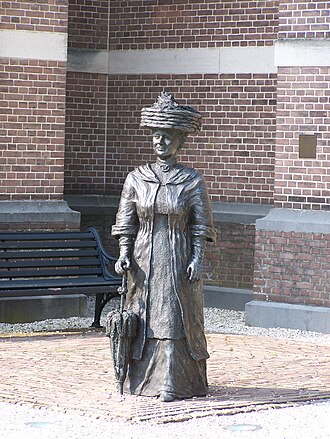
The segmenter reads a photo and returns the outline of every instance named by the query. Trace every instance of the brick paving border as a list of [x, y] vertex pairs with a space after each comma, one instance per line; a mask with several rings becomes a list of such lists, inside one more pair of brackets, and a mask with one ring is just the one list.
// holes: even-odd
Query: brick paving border
[[105, 419], [128, 420], [151, 420], [155, 422], [167, 422], [185, 420], [205, 416], [252, 411], [277, 406], [288, 406], [301, 403], [330, 398], [330, 357], [329, 346], [289, 340], [281, 340], [265, 337], [217, 334], [207, 335], [210, 358], [208, 365], [208, 375], [210, 390], [208, 397], [162, 403], [156, 398], [149, 398], [129, 396], [119, 397], [114, 380], [108, 338], [101, 332], [82, 333], [63, 334], [22, 337], [0, 338], [1, 348], [0, 358], [1, 366], [0, 401], [30, 405], [65, 412], [76, 411]]

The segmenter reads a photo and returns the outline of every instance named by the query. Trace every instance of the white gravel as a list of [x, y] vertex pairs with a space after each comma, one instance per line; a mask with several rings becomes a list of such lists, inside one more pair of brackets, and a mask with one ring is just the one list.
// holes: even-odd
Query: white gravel
[[234, 415], [214, 416], [167, 424], [155, 424], [148, 422], [135, 423], [106, 421], [86, 416], [47, 411], [43, 409], [36, 409], [4, 403], [0, 403], [0, 418], [1, 422], [0, 439], [7, 439], [70, 439], [115, 438], [120, 437], [124, 439], [132, 438], [137, 439], [172, 438], [170, 439], [194, 438], [213, 439], [211, 438], [232, 439], [240, 438], [250, 439], [329, 439], [330, 425], [330, 401], [322, 403], [289, 408], [265, 410], [258, 412], [246, 413]]
[[[330, 334], [324, 334], [306, 331], [278, 328], [271, 328], [247, 327], [244, 322], [244, 312], [213, 308], [205, 308], [205, 332], [236, 334], [268, 336], [276, 338], [302, 340], [324, 344], [330, 344]], [[94, 298], [88, 298], [87, 311], [88, 317], [81, 318], [77, 317], [73, 317], [66, 319], [55, 319], [22, 324], [14, 324], [0, 323], [0, 334], [17, 334], [39, 332], [43, 332], [62, 331], [68, 329], [72, 329], [89, 328], [93, 320], [94, 306]], [[102, 314], [101, 323], [104, 326], [107, 313], [112, 309], [119, 307], [119, 299], [112, 299], [106, 306]]]

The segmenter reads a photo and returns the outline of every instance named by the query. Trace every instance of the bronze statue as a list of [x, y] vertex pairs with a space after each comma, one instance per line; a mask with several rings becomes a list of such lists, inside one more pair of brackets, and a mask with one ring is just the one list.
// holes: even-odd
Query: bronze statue
[[157, 162], [141, 166], [129, 173], [124, 184], [115, 224], [112, 228], [112, 235], [119, 239], [120, 254], [115, 269], [120, 274], [128, 271], [128, 290], [125, 307], [138, 316], [138, 330], [132, 348], [132, 355], [123, 391], [133, 394], [148, 396], [159, 396], [163, 402], [196, 396], [205, 396], [207, 392], [206, 361], [208, 355], [204, 331], [202, 273], [203, 254], [206, 241], [215, 241], [215, 236], [210, 203], [204, 178], [195, 170], [177, 163], [177, 155], [189, 133], [195, 133], [201, 126], [201, 114], [190, 107], [180, 106], [168, 93], [163, 93], [152, 107], [142, 109], [141, 126], [152, 128], [153, 144]]

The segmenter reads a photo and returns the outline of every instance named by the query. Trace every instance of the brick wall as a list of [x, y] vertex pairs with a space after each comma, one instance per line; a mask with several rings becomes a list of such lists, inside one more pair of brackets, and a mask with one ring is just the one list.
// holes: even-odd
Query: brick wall
[[[103, 74], [75, 72], [67, 72], [67, 79], [65, 157], [65, 194], [104, 194], [108, 192], [111, 167], [105, 172], [107, 161], [113, 165], [111, 154], [109, 158], [106, 127], [107, 121], [107, 75]], [[108, 32], [110, 0], [69, 0], [68, 9], [69, 13], [68, 24], [68, 48], [106, 50], [108, 46]]]
[[[2, 94], [1, 109], [1, 124], [2, 122], [0, 161], [1, 189], [0, 200], [44, 200], [61, 199], [63, 195], [64, 180], [63, 176], [64, 160], [65, 102], [66, 68], [66, 62], [35, 59], [19, 58], [15, 55], [11, 58], [2, 58], [0, 62], [1, 90]], [[67, 32], [67, 2], [62, 0], [41, 0], [36, 2], [0, 2], [2, 9], [2, 29], [6, 31], [17, 31], [21, 35], [21, 31], [33, 31], [33, 35], [42, 35], [42, 32], [55, 32], [60, 34]], [[15, 52], [15, 46], [11, 49]]]
[[313, 1], [309, 0], [280, 0], [279, 5], [280, 3], [279, 31], [278, 36], [279, 39], [291, 38], [295, 39], [330, 38], [330, 25], [329, 2], [320, 0]]
[[232, 288], [253, 289], [254, 253], [255, 227], [251, 225], [222, 223], [216, 224], [217, 232], [217, 240], [215, 244], [208, 245], [205, 257], [204, 277], [207, 285], [221, 286], [228, 288]]
[[[299, 67], [279, 67], [278, 72], [277, 95], [277, 133], [275, 183], [275, 206], [280, 207], [300, 209], [328, 210], [330, 206], [329, 192], [327, 188], [329, 180], [328, 173], [330, 156], [328, 151], [330, 124], [329, 114], [330, 106], [330, 67]], [[279, 27], [279, 38], [289, 38], [293, 43], [295, 39], [322, 39], [330, 36], [329, 28], [330, 16], [327, 6], [328, 2], [316, 1], [287, 0], [280, 2]], [[300, 134], [315, 134], [317, 138], [316, 158], [310, 159], [299, 159], [299, 138]]]
[[329, 268], [330, 258], [330, 235], [310, 233], [259, 231], [256, 238], [255, 251], [255, 281], [254, 285], [255, 299], [263, 300], [330, 307], [330, 294], [329, 290], [330, 274]]
[[0, 159], [0, 174], [2, 183], [0, 199], [53, 199], [60, 198], [63, 191], [63, 173], [64, 159], [63, 155], [65, 118], [65, 63], [53, 61], [2, 59], [0, 63], [0, 73], [2, 89], [1, 113], [2, 129]]
[[[182, 152], [180, 160], [200, 170], [207, 178], [211, 196], [214, 201], [261, 203], [273, 203], [274, 144], [275, 138], [276, 74], [170, 75], [110, 75], [108, 85], [108, 107], [102, 111], [101, 103], [105, 98], [106, 80], [104, 75], [68, 72], [65, 190], [67, 194], [104, 194], [119, 195], [124, 178], [132, 168], [153, 159], [148, 130], [139, 130], [140, 111], [143, 106], [152, 104], [163, 89], [171, 91], [177, 99], [196, 107], [204, 114], [203, 130], [198, 136], [189, 139], [189, 143]], [[140, 49], [271, 45], [276, 37], [278, 9], [278, 1], [213, 2], [161, 1], [115, 1], [69, 0], [69, 46], [75, 48], [106, 49], [107, 43], [104, 39], [109, 11], [109, 48], [113, 50], [120, 49]], [[108, 130], [106, 144], [102, 153], [103, 118], [107, 118]], [[102, 177], [102, 165], [105, 171]]]
[[273, 178], [275, 123], [275, 102], [276, 80], [274, 75], [256, 74], [208, 75], [131, 75], [110, 76], [109, 81], [107, 150], [106, 155], [106, 176], [102, 177], [102, 163], [103, 157], [102, 146], [104, 137], [103, 133], [105, 76], [79, 73], [68, 75], [67, 122], [66, 193], [91, 193], [119, 195], [124, 179], [128, 172], [138, 165], [154, 160], [149, 131], [139, 129], [140, 111], [143, 106], [152, 105], [161, 90], [170, 90], [179, 101], [194, 106], [204, 115], [202, 132], [197, 136], [190, 139], [180, 157], [181, 161], [200, 170], [207, 179], [212, 199], [217, 201], [271, 203], [273, 198]]
[[200, 1], [173, 0], [129, 1], [111, 1], [110, 20], [110, 48], [114, 50], [141, 49], [158, 49], [202, 47], [229, 46], [240, 46], [271, 45], [276, 38], [277, 32], [278, 0], [258, 1], [239, 1], [225, 0], [217, 2], [208, 0]]
[[0, 1], [1, 19], [1, 29], [33, 31], [62, 32], [67, 33], [67, 0], [38, 0], [36, 1]]
[[104, 187], [110, 177], [111, 169], [105, 174], [104, 169], [106, 150], [106, 85], [107, 79], [106, 75], [88, 74], [68, 72], [67, 79], [66, 122], [66, 144], [65, 167], [65, 188], [67, 194], [77, 193], [82, 194], [89, 193], [100, 194], [104, 194]]
[[68, 24], [69, 28], [68, 35], [68, 43], [69, 47], [92, 49], [108, 49], [108, 35], [109, 9], [113, 1], [107, 0], [69, 0], [69, 20]]
[[[112, 85], [108, 88], [113, 100], [109, 101], [111, 107], [109, 113], [110, 127], [109, 140], [115, 147], [121, 166], [115, 176], [119, 181], [119, 188], [122, 183], [122, 178], [130, 168], [146, 161], [154, 160], [152, 149], [143, 145], [150, 145], [149, 131], [145, 130], [146, 137], [141, 138], [130, 135], [138, 126], [141, 108], [154, 102], [160, 90], [170, 90], [179, 102], [187, 103], [202, 112], [204, 116], [202, 130], [198, 136], [190, 139], [180, 156], [182, 162], [201, 171], [207, 180], [211, 197], [215, 201], [271, 203], [273, 195], [273, 165], [275, 122], [274, 112], [275, 100], [275, 77], [264, 75], [238, 74], [236, 75], [177, 75], [168, 76], [112, 78]], [[125, 131], [124, 138], [121, 138], [120, 127], [124, 127]], [[116, 185], [115, 179], [111, 184]], [[132, 96], [129, 90], [133, 90]]]
[[[279, 68], [278, 78], [277, 137], [276, 155], [277, 161], [275, 176], [275, 202], [277, 207], [312, 209], [330, 209], [330, 200], [328, 188], [329, 178], [330, 153], [328, 148], [330, 137], [330, 121], [329, 117], [330, 105], [330, 67], [299, 67], [285, 68]], [[317, 135], [317, 150], [316, 159], [299, 159], [299, 137], [301, 133]]]

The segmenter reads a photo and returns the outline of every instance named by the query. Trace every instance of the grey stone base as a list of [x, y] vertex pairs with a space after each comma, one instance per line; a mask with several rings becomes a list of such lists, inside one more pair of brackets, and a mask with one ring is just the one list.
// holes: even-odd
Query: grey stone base
[[[255, 224], [255, 221], [266, 216], [273, 207], [269, 205], [234, 203], [218, 203], [212, 203], [213, 217], [215, 223], [248, 224]], [[65, 198], [70, 208], [80, 212], [83, 214], [104, 215], [115, 215], [117, 212], [119, 204], [119, 197], [113, 196], [89, 195], [66, 195]]]
[[73, 317], [78, 316], [82, 317], [86, 315], [87, 297], [81, 294], [76, 295], [72, 294], [73, 295], [40, 296], [20, 297], [9, 297], [0, 299], [0, 322], [7, 323], [26, 323], [43, 320]]
[[0, 201], [0, 230], [19, 230], [42, 229], [79, 230], [80, 224], [80, 213], [72, 210], [68, 205], [66, 201], [30, 201]]
[[247, 326], [256, 326], [266, 328], [273, 328], [277, 327], [310, 331], [324, 333], [330, 333], [330, 308], [283, 303], [273, 302], [264, 302], [254, 300], [246, 304], [245, 311], [245, 322]]
[[246, 303], [253, 299], [253, 292], [250, 290], [229, 288], [210, 286], [204, 285], [204, 299], [206, 307], [212, 307], [240, 311], [244, 311]]
[[256, 230], [276, 231], [285, 232], [317, 233], [323, 233], [327, 234], [330, 233], [330, 211], [319, 211], [295, 209], [275, 208], [270, 210], [267, 216], [256, 220]]

